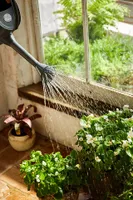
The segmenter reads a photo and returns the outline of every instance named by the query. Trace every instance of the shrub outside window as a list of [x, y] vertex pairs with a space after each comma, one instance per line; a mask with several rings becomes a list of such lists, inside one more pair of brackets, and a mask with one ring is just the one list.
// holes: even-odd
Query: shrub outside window
[[[133, 92], [133, 85], [132, 87], [133, 77], [132, 73], [133, 69], [133, 38], [131, 32], [133, 29], [131, 24], [124, 23], [125, 16], [131, 16], [130, 7], [112, 0], [101, 0], [103, 1], [95, 0], [88, 1], [76, 0], [55, 0], [47, 2], [39, 0], [40, 5], [41, 19], [43, 33], [44, 51], [45, 61], [47, 64], [55, 66], [56, 70], [68, 76], [91, 82], [91, 81], [118, 89], [122, 91]], [[85, 26], [87, 22], [85, 18], [86, 13], [87, 14], [88, 26], [88, 31]], [[84, 53], [84, 48], [87, 52], [87, 43], [89, 44], [89, 52]], [[88, 34], [88, 41], [85, 37], [85, 34]], [[123, 32], [124, 30], [128, 30], [128, 32]], [[88, 64], [88, 70], [86, 69]], [[91, 72], [90, 69], [90, 64], [91, 66]], [[83, 35], [83, 30], [85, 31]], [[86, 49], [84, 46], [85, 43]]]

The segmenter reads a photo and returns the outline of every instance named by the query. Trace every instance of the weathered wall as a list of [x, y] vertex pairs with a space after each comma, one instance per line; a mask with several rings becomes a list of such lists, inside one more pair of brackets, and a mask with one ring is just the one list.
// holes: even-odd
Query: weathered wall
[[[0, 53], [2, 61], [3, 68], [5, 77], [5, 84], [8, 96], [9, 102], [8, 100], [9, 105], [16, 104], [17, 98], [17, 88], [38, 82], [40, 78], [38, 74], [34, 68], [23, 58], [17, 53], [9, 47], [5, 46], [6, 45], [1, 45], [0, 48], [1, 49]], [[36, 58], [39, 60], [42, 60], [42, 51], [41, 46], [39, 47], [38, 48], [39, 44], [40, 39], [38, 35], [38, 42], [36, 36], [35, 26], [38, 26], [38, 19], [36, 15], [37, 9], [36, 4], [37, 6], [37, 2], [38, 1], [34, 0], [32, 5], [32, 1], [33, 0], [26, 0], [20, 1], [22, 0], [17, 0], [17, 2], [19, 6], [21, 14], [21, 23], [18, 29], [14, 33], [16, 40], [29, 52]], [[34, 14], [33, 16], [33, 12], [34, 10]]]
[[[17, 53], [9, 47], [5, 45], [0, 45], [0, 115], [4, 113], [5, 113], [5, 109], [8, 110], [8, 108], [15, 108], [18, 102], [18, 95], [17, 91], [18, 87], [25, 86], [34, 83], [39, 82], [40, 78], [35, 69], [25, 60]], [[35, 57], [39, 60], [41, 60], [41, 46], [39, 51], [37, 51], [38, 45], [35, 35], [35, 24], [38, 25], [38, 21], [36, 15], [37, 5], [36, 7], [37, 1], [35, 0], [33, 1], [34, 3], [32, 4], [32, 0], [26, 0], [20, 1], [22, 0], [17, 0], [17, 2], [19, 6], [21, 14], [21, 24], [19, 27], [19, 29], [14, 32], [15, 37], [17, 41]], [[35, 14], [33, 18], [33, 10], [35, 10], [34, 14]], [[0, 130], [3, 126], [1, 124]]]
[[[0, 116], [7, 113], [8, 108], [6, 94], [5, 82], [4, 78], [4, 74], [3, 70], [4, 64], [3, 66], [1, 52], [2, 49], [0, 47]], [[0, 117], [0, 130], [2, 129], [4, 124], [3, 125], [3, 121]]]

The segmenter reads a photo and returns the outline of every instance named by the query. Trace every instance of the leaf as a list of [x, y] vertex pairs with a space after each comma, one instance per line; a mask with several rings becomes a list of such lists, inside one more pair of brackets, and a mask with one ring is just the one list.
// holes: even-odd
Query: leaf
[[121, 148], [116, 148], [115, 152], [114, 150], [114, 155], [116, 156], [120, 154], [121, 150]]
[[17, 109], [20, 113], [21, 112], [24, 110], [24, 104], [20, 104], [21, 105], [18, 105]]
[[8, 117], [5, 121], [4, 119], [4, 123], [9, 124], [7, 123], [15, 122], [17, 120], [13, 117], [12, 116]]
[[81, 119], [80, 121], [80, 125], [83, 127], [86, 127], [86, 123], [87, 124], [85, 120]]
[[24, 122], [31, 128], [32, 126], [31, 120], [29, 118], [25, 118], [21, 120]]
[[54, 196], [56, 197], [54, 198], [61, 199], [62, 199], [63, 195], [63, 191], [61, 187], [60, 186], [58, 193], [57, 192]]
[[35, 120], [35, 119], [43, 117], [39, 114], [35, 114], [30, 117], [28, 118], [32, 121]]
[[70, 154], [72, 156], [70, 157], [76, 158], [77, 156], [77, 151], [76, 150], [72, 150]]
[[31, 139], [32, 135], [32, 129], [28, 126], [23, 126], [23, 130], [25, 134], [26, 133]]
[[98, 155], [104, 155], [105, 152], [104, 147], [101, 143], [98, 147], [96, 153], [97, 151]]
[[14, 125], [15, 131], [20, 130], [20, 123], [15, 123]]
[[16, 110], [14, 109], [9, 109], [9, 111], [8, 111], [10, 115], [13, 115], [11, 116], [16, 117]]
[[130, 148], [126, 149], [126, 152], [129, 157], [133, 158], [133, 148]]
[[40, 180], [44, 181], [43, 180], [45, 179], [46, 175], [47, 174], [41, 173], [40, 176]]

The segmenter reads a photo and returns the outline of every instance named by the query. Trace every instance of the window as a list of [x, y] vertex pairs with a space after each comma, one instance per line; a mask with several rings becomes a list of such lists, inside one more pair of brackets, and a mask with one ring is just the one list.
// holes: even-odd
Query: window
[[[69, 76], [93, 81], [124, 91], [133, 92], [132, 82], [133, 78], [132, 72], [133, 70], [132, 64], [133, 62], [132, 58], [133, 52], [133, 40], [131, 32], [133, 33], [133, 25], [122, 23], [124, 16], [127, 16], [129, 11], [122, 5], [110, 0], [110, 4], [108, 1], [88, 1], [88, 7], [87, 6], [87, 1], [83, 1], [79, 0], [75, 1], [69, 0], [52, 0], [48, 2], [39, 0], [43, 34], [44, 47], [45, 61], [47, 64], [55, 66], [57, 70], [62, 72]], [[85, 30], [84, 40], [85, 38], [85, 44], [90, 43], [90, 47], [89, 58], [86, 51], [84, 55], [83, 30], [83, 24], [86, 29], [87, 19], [85, 17], [88, 13], [89, 21], [89, 38], [86, 37], [87, 29]], [[82, 19], [82, 6], [84, 9], [84, 14]], [[85, 49], [87, 51], [88, 47], [87, 45]], [[90, 70], [90, 63], [91, 65], [91, 73]], [[115, 21], [119, 21], [116, 24]]]
[[[41, 19], [42, 29], [42, 33], [44, 45], [44, 49], [45, 61], [47, 64], [55, 66], [58, 71], [63, 73], [69, 76], [76, 77], [83, 79], [85, 75], [84, 74], [84, 51], [83, 38], [82, 15], [82, 5], [80, 0], [74, 1], [68, 0], [58, 1], [60, 0], [55, 0], [47, 1], [39, 0], [40, 8]], [[79, 21], [75, 20], [75, 16], [77, 20]]]
[[113, 1], [91, 1], [93, 2], [88, 9], [92, 15], [92, 17], [89, 22], [90, 36], [91, 61], [91, 76], [93, 80], [97, 82], [117, 89], [121, 91], [125, 91], [133, 93], [133, 88], [132, 84], [133, 76], [133, 66], [132, 68], [133, 60], [133, 47], [132, 49], [133, 43], [133, 25], [128, 23], [127, 17], [132, 16], [131, 8], [133, 5], [125, 3], [122, 1], [120, 1], [120, 4], [116, 3]]
[[[88, 30], [85, 25], [84, 34], [84, 38], [85, 40], [90, 42], [89, 47], [91, 54], [88, 56], [88, 52], [86, 51], [86, 59], [84, 55], [83, 32], [83, 24], [87, 24], [86, 16], [87, 8], [85, 3], [88, 1], [74, 0], [62, 0], [61, 2], [66, 2], [65, 6], [66, 19], [65, 24], [68, 20], [68, 27], [62, 25], [64, 17], [62, 13], [63, 5], [57, 4], [58, 1], [53, 0], [49, 1], [38, 0], [40, 5], [41, 21], [43, 31], [42, 35], [43, 41], [43, 46], [45, 59], [45, 63], [55, 66], [57, 71], [62, 72], [69, 77], [72, 77], [84, 80], [82, 82], [78, 80], [66, 78], [67, 82], [75, 93], [83, 99], [83, 102], [81, 102], [85, 108], [91, 106], [94, 110], [97, 105], [101, 111], [103, 107], [109, 109], [113, 107], [121, 107], [127, 103], [132, 108], [132, 84], [126, 81], [124, 86], [119, 82], [124, 80], [125, 75], [129, 82], [129, 74], [132, 79], [132, 73], [131, 62], [129, 62], [124, 65], [125, 62], [132, 60], [132, 37], [127, 36], [120, 34], [115, 33], [114, 28], [110, 22], [110, 26], [104, 26], [104, 30], [100, 28], [104, 25], [102, 23], [100, 27], [93, 28], [96, 18], [93, 13], [95, 13], [94, 9], [98, 6], [93, 6], [96, 1], [92, 1], [93, 4], [89, 5], [88, 9], [91, 9], [91, 20], [89, 20], [89, 37], [87, 37]], [[102, 19], [100, 19], [100, 13], [98, 13], [98, 20], [103, 23], [105, 18], [108, 22], [111, 19], [106, 17], [103, 14], [108, 14], [104, 8], [103, 10], [104, 5], [101, 5], [99, 0], [99, 9], [102, 14]], [[117, 60], [117, 53], [123, 61], [122, 65], [118, 65], [118, 68], [115, 68], [117, 63], [114, 64], [113, 62], [109, 63], [107, 61], [108, 56], [111, 56], [112, 60], [115, 56], [116, 62]], [[119, 11], [120, 17], [122, 16], [121, 8], [117, 7], [119, 5], [115, 3], [114, 9], [115, 13]], [[102, 38], [94, 38], [97, 29], [99, 34], [107, 35]], [[88, 62], [87, 57], [91, 57], [90, 58], [91, 68], [91, 74], [89, 67], [87, 72], [87, 67], [90, 66]], [[86, 81], [88, 77], [89, 84], [85, 84], [85, 79]], [[78, 21], [78, 22], [74, 20], [74, 16]], [[127, 11], [124, 9], [123, 14]], [[108, 9], [110, 9], [110, 5], [108, 5]], [[70, 18], [66, 18], [69, 14]], [[88, 42], [84, 43], [88, 46]], [[81, 11], [84, 7], [84, 12]], [[118, 44], [119, 40], [122, 43]], [[82, 12], [84, 17], [82, 19]], [[86, 49], [89, 48], [85, 45]], [[127, 67], [126, 70], [123, 66]], [[72, 6], [72, 3], [76, 3]], [[70, 7], [72, 9], [66, 9]], [[90, 31], [92, 29], [94, 33]], [[91, 76], [91, 81], [90, 78], [90, 74]], [[69, 23], [70, 21], [73, 23]], [[124, 92], [123, 94], [122, 89]]]

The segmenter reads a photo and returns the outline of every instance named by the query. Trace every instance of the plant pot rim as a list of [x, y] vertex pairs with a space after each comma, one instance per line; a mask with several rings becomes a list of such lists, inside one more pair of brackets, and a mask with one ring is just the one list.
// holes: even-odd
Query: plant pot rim
[[11, 140], [24, 141], [28, 140], [28, 139], [33, 137], [35, 134], [35, 130], [33, 128], [31, 129], [32, 133], [32, 135], [30, 138], [29, 135], [23, 135], [25, 136], [22, 135], [16, 136], [11, 133], [11, 132], [13, 129], [14, 128], [10, 129], [8, 133], [8, 138], [9, 136]]
[[32, 129], [32, 137], [29, 137], [29, 135], [20, 136], [16, 136], [12, 135], [11, 131], [12, 129], [8, 132], [8, 138], [9, 142], [13, 149], [15, 149], [17, 151], [24, 151], [28, 150], [34, 145], [36, 137], [36, 134], [34, 129]]

